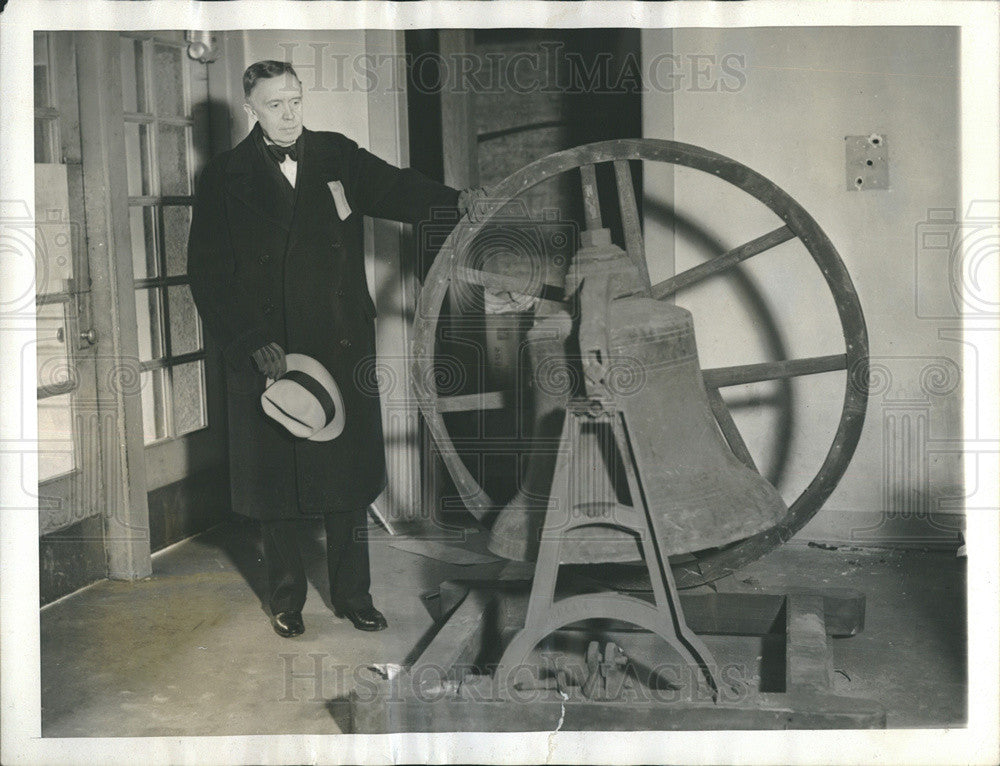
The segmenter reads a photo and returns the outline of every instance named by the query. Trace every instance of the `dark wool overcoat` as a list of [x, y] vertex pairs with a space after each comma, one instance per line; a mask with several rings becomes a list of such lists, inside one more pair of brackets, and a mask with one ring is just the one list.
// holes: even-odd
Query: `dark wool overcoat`
[[[339, 133], [302, 131], [294, 190], [268, 155], [259, 124], [238, 146], [210, 160], [199, 179], [189, 242], [188, 268], [193, 294], [206, 331], [222, 348], [226, 371], [229, 447], [233, 510], [249, 517], [274, 519], [353, 510], [372, 502], [385, 486], [385, 463], [379, 400], [364, 366], [372, 364], [375, 352], [374, 309], [365, 278], [362, 217], [366, 215], [417, 224], [430, 219], [433, 210], [456, 207], [458, 192], [412, 170], [393, 167]], [[342, 391], [346, 420], [343, 434], [330, 442], [296, 440], [264, 414], [259, 401], [266, 379], [252, 366], [251, 353], [270, 342], [278, 343], [286, 352], [311, 355], [327, 367]], [[341, 191], [351, 212], [342, 220], [333, 196]]]

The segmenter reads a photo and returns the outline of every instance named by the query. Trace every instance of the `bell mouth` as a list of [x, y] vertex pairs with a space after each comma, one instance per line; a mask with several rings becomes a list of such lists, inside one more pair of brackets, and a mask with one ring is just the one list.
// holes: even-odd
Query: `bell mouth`
[[[695, 552], [722, 548], [776, 526], [788, 515], [788, 508], [779, 494], [766, 480], [734, 459], [723, 471], [711, 474], [690, 473], [661, 493], [651, 509], [653, 528], [663, 555], [675, 558], [687, 556], [696, 561]], [[634, 506], [603, 500], [577, 503], [570, 512], [576, 526], [560, 538], [560, 562], [566, 564], [612, 563], [629, 564], [642, 562], [641, 544], [634, 533], [619, 525], [637, 512]], [[496, 516], [488, 542], [488, 550], [510, 560], [531, 561], [536, 559], [543, 526], [546, 522], [546, 509], [526, 503], [520, 493]], [[558, 534], [559, 518], [557, 513], [548, 523]]]
[[[593, 523], [576, 527], [560, 538], [560, 562], [564, 564], [617, 563], [640, 563], [642, 559], [640, 542], [635, 534], [610, 524], [595, 517]], [[489, 537], [487, 547], [494, 554], [511, 560], [522, 561], [533, 561], [537, 558], [542, 526], [545, 520], [545, 510], [536, 509], [528, 511], [507, 507], [498, 517]], [[612, 505], [603, 503], [587, 503], [588, 511], [596, 513], [602, 512], [594, 506]]]

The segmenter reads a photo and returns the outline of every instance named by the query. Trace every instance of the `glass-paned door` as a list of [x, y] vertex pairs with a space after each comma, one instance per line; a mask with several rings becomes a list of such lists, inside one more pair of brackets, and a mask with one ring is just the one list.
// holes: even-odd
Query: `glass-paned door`
[[194, 150], [191, 73], [184, 42], [149, 36], [120, 38], [128, 195], [135, 298], [139, 335], [139, 356], [141, 363], [144, 437], [147, 444], [182, 436], [207, 426], [203, 335], [186, 274], [186, 251], [193, 192]]
[[58, 530], [101, 512], [102, 469], [101, 420], [96, 391], [96, 357], [99, 339], [91, 326], [90, 283], [86, 248], [77, 83], [72, 33], [37, 33], [34, 38], [35, 160], [35, 217], [31, 220], [36, 270], [36, 331], [34, 371], [37, 389], [39, 509], [41, 535]]
[[119, 37], [129, 229], [141, 375], [143, 427], [150, 490], [195, 469], [190, 456], [215, 452], [214, 448], [195, 450], [196, 442], [219, 443], [219, 429], [210, 430], [212, 371], [199, 316], [195, 308], [186, 271], [186, 254], [196, 172], [209, 157], [207, 113], [207, 66], [187, 57], [187, 44], [180, 32], [122, 33]]

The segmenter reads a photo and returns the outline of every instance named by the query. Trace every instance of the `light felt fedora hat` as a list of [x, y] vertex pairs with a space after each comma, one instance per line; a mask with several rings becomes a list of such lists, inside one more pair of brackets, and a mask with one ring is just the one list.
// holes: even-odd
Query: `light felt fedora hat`
[[261, 405], [266, 414], [281, 425], [293, 436], [314, 441], [330, 441], [342, 433], [345, 423], [344, 405], [340, 390], [332, 376], [320, 362], [307, 355], [291, 353], [286, 355], [286, 373], [275, 382], [268, 378], [266, 388], [261, 397]]

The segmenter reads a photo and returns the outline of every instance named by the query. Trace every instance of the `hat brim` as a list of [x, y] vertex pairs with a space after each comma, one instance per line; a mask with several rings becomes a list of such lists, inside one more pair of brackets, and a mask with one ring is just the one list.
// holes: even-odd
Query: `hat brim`
[[[346, 416], [343, 398], [340, 390], [335, 380], [325, 367], [312, 357], [303, 354], [291, 353], [286, 355], [286, 371], [298, 370], [314, 378], [330, 395], [334, 403], [335, 413], [331, 421], [323, 428], [304, 438], [307, 440], [323, 442], [332, 440], [340, 436], [346, 426]], [[270, 386], [274, 381], [268, 377], [266, 385]]]

